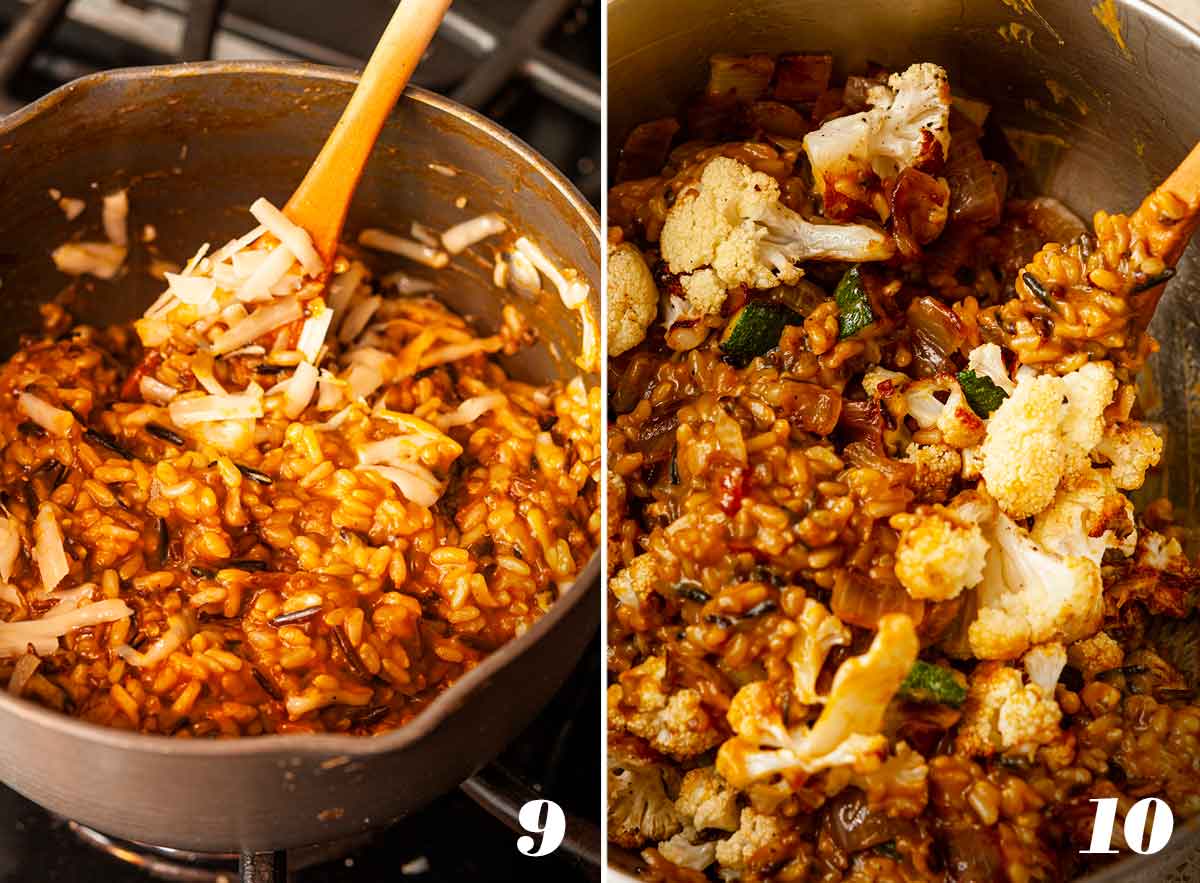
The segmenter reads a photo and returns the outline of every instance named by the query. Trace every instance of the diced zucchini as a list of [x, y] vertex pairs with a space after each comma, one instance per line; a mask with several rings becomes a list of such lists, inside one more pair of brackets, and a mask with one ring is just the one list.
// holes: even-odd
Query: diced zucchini
[[903, 698], [922, 703], [938, 703], [956, 707], [961, 706], [966, 697], [966, 689], [958, 679], [955, 672], [950, 668], [917, 660], [897, 692]]
[[738, 367], [743, 367], [753, 359], [777, 347], [785, 326], [802, 324], [803, 318], [793, 310], [781, 304], [764, 301], [754, 301], [746, 304], [731, 318], [719, 345], [727, 360]]
[[844, 339], [852, 336], [875, 321], [875, 317], [870, 302], [859, 268], [855, 266], [845, 273], [836, 287], [834, 296], [839, 310], [839, 338]]
[[980, 417], [986, 419], [998, 408], [1007, 397], [1007, 393], [993, 382], [988, 376], [978, 374], [971, 368], [958, 372], [957, 379], [965, 397], [972, 410]]

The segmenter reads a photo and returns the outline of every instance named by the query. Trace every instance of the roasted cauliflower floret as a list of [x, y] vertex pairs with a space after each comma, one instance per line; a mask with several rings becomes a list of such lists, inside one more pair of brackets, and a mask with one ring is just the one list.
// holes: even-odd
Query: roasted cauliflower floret
[[1000, 512], [995, 520], [985, 528], [985, 535], [990, 543], [983, 578], [977, 589], [978, 616], [968, 629], [969, 644], [974, 655], [981, 659], [1012, 659], [1035, 644], [1053, 641], [1071, 642], [1092, 633], [1099, 625], [1103, 612], [1101, 575], [1099, 566], [1088, 558], [1058, 555], [1039, 545], [1025, 530]]
[[988, 490], [1007, 514], [1015, 518], [1023, 518], [1037, 513], [1049, 506], [1062, 479], [1087, 469], [1090, 451], [1099, 443], [1103, 429], [1102, 416], [1117, 387], [1110, 364], [1090, 363], [1079, 370], [1060, 377], [1047, 374], [1021, 376], [1014, 390], [991, 415], [981, 449], [983, 478]]
[[1096, 455], [1111, 464], [1112, 477], [1117, 487], [1126, 490], [1136, 490], [1144, 483], [1146, 471], [1159, 463], [1163, 449], [1163, 442], [1151, 426], [1137, 421], [1131, 421], [1106, 428], [1096, 448]]
[[1124, 650], [1107, 632], [1101, 631], [1090, 637], [1074, 642], [1067, 648], [1067, 659], [1072, 666], [1080, 671], [1085, 681], [1092, 681], [1099, 673], [1120, 667], [1124, 661]]
[[1016, 384], [1010, 375], [1004, 361], [1003, 350], [996, 343], [986, 343], [974, 348], [969, 352], [967, 370], [973, 371], [977, 376], [987, 377], [1008, 396], [1015, 390]]
[[1033, 647], [1022, 658], [1022, 663], [1030, 683], [1037, 685], [1045, 696], [1053, 695], [1055, 687], [1068, 661], [1067, 651], [1061, 642], [1051, 642]]
[[788, 655], [788, 661], [793, 673], [793, 696], [801, 704], [809, 705], [822, 703], [826, 699], [816, 693], [816, 681], [830, 651], [836, 646], [849, 644], [851, 637], [850, 630], [821, 603], [813, 599], [806, 599], [797, 623], [798, 630]]
[[1139, 564], [1161, 570], [1182, 570], [1188, 567], [1189, 563], [1178, 539], [1153, 531], [1145, 530], [1140, 533], [1137, 543], [1136, 559]]
[[932, 503], [945, 502], [954, 482], [959, 476], [962, 470], [962, 456], [956, 449], [945, 444], [918, 445], [911, 444], [901, 459], [915, 467], [915, 474], [910, 484], [920, 501]]
[[1064, 483], [1059, 489], [1051, 506], [1036, 515], [1031, 532], [1033, 539], [1046, 549], [1058, 555], [1087, 558], [1099, 566], [1106, 550], [1114, 549], [1127, 557], [1134, 552], [1137, 537], [1132, 503], [1118, 491], [1107, 470], [1090, 469], [1083, 474]]
[[809, 158], [818, 190], [825, 198], [826, 210], [841, 199], [849, 198], [859, 203], [874, 204], [863, 184], [873, 178], [894, 179], [902, 169], [937, 170], [948, 154], [950, 142], [949, 115], [951, 99], [946, 72], [935, 64], [913, 64], [904, 72], [890, 76], [886, 86], [881, 84], [868, 91], [868, 110], [832, 119], [804, 137], [803, 146]]
[[678, 775], [670, 766], [657, 762], [651, 753], [631, 738], [610, 735], [607, 756], [607, 806], [609, 839], [623, 847], [634, 848], [646, 842], [665, 840], [682, 829], [683, 823], [675, 809], [669, 793]]
[[607, 323], [609, 356], [617, 356], [633, 348], [642, 341], [658, 310], [659, 295], [652, 275], [639, 249], [631, 243], [624, 242], [609, 249], [607, 269], [607, 288], [608, 308]]
[[672, 273], [678, 274], [689, 304], [688, 315], [696, 316], [720, 311], [727, 289], [741, 284], [759, 290], [798, 282], [802, 274], [799, 264], [811, 260], [870, 261], [888, 259], [895, 248], [885, 233], [864, 225], [821, 224], [809, 222], [780, 202], [780, 189], [777, 180], [728, 157], [715, 157], [705, 165], [698, 184], [679, 194], [666, 217], [659, 241], [662, 255]]
[[644, 553], [637, 556], [624, 568], [616, 573], [610, 580], [610, 589], [619, 602], [633, 608], [637, 608], [658, 588], [662, 587], [662, 578], [657, 557], [652, 553]]
[[717, 829], [731, 832], [736, 830], [739, 823], [737, 792], [726, 783], [713, 767], [709, 766], [690, 770], [684, 775], [675, 804], [676, 811], [696, 830]]
[[877, 767], [888, 740], [880, 733], [886, 707], [918, 655], [919, 643], [911, 618], [898, 613], [882, 616], [874, 640], [866, 653], [846, 660], [839, 666], [820, 715], [811, 727], [802, 723], [789, 730], [784, 722], [776, 687], [765, 681], [755, 681], [741, 688], [733, 699], [727, 717], [736, 735], [723, 743], [717, 755], [716, 770], [738, 789], [780, 774], [787, 781], [800, 780], [834, 766], [848, 766], [860, 772]]
[[972, 447], [984, 439], [985, 423], [972, 409], [967, 401], [957, 380], [952, 375], [940, 375], [910, 383], [904, 390], [904, 396], [908, 411], [921, 429], [938, 429], [945, 443], [959, 449]]
[[958, 754], [987, 757], [997, 753], [1030, 755], [1038, 746], [1053, 742], [1060, 733], [1061, 712], [1052, 694], [1047, 694], [1036, 684], [1025, 684], [1020, 671], [996, 662], [986, 662], [979, 665], [971, 675], [968, 693], [956, 738], [955, 749]]
[[902, 513], [892, 517], [891, 526], [901, 532], [895, 555], [895, 573], [912, 598], [940, 601], [956, 598], [965, 589], [975, 586], [982, 580], [989, 545], [979, 525], [960, 516], [953, 508], [941, 506], [923, 507], [916, 513]]
[[680, 867], [701, 872], [715, 861], [716, 842], [696, 842], [698, 833], [694, 828], [686, 827], [668, 840], [658, 844], [658, 851], [663, 858]]
[[657, 750], [678, 760], [684, 760], [702, 753], [721, 741], [721, 731], [702, 703], [698, 692], [690, 687], [667, 692], [667, 662], [663, 656], [653, 656], [641, 664], [621, 674], [618, 683], [609, 686], [607, 696], [608, 721], [611, 727], [639, 736]]
[[761, 813], [749, 806], [742, 810], [738, 829], [730, 838], [717, 842], [716, 859], [724, 869], [736, 871], [762, 871], [774, 866], [791, 854], [795, 847], [791, 822], [777, 815]]

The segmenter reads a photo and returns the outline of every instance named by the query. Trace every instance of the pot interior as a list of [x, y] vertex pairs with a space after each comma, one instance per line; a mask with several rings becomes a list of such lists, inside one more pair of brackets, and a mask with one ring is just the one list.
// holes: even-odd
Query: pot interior
[[[216, 248], [255, 225], [247, 206], [262, 195], [281, 207], [307, 169], [345, 105], [355, 81], [351, 74], [304, 65], [210, 63], [104, 73], [79, 81], [0, 125], [0, 289], [9, 317], [0, 329], [0, 356], [13, 352], [22, 333], [38, 327], [38, 305], [61, 295], [80, 321], [99, 324], [135, 319], [161, 292], [164, 286], [145, 271], [155, 254], [181, 265], [206, 241]], [[379, 227], [407, 235], [413, 220], [438, 230], [486, 212], [499, 212], [521, 233], [532, 237], [557, 264], [575, 268], [592, 283], [594, 306], [598, 305], [599, 253], [594, 215], [583, 200], [522, 142], [466, 110], [421, 90], [410, 89], [385, 126], [352, 205], [345, 234], [350, 242], [363, 227]], [[71, 238], [101, 239], [100, 195], [122, 187], [129, 188], [131, 239], [138, 240], [145, 224], [155, 227], [154, 242], [131, 249], [128, 272], [110, 283], [83, 276], [74, 286], [50, 262], [52, 248]], [[365, 253], [369, 264], [381, 273], [396, 269], [437, 282], [437, 297], [487, 331], [498, 327], [502, 306], [517, 297], [493, 288], [491, 251], [484, 243], [455, 258], [447, 270], [435, 271], [394, 256]], [[573, 359], [580, 350], [580, 323], [550, 289], [535, 302], [519, 300], [521, 308], [541, 336], [541, 342], [510, 360], [506, 367], [524, 380], [568, 379], [579, 373]], [[47, 191], [52, 188], [89, 204], [80, 219], [69, 223]]]

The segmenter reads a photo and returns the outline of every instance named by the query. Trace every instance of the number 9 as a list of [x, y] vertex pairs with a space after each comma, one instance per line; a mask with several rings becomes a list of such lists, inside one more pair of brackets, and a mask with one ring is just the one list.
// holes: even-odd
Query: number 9
[[[562, 842], [565, 832], [565, 816], [560, 806], [553, 801], [541, 799], [527, 802], [521, 808], [518, 815], [518, 821], [524, 830], [543, 835], [540, 844], [535, 844], [535, 839], [530, 836], [523, 836], [518, 839], [517, 844], [518, 851], [523, 855], [530, 857], [539, 857], [548, 855], [554, 852]], [[542, 822], [543, 808], [545, 812], [545, 822]]]

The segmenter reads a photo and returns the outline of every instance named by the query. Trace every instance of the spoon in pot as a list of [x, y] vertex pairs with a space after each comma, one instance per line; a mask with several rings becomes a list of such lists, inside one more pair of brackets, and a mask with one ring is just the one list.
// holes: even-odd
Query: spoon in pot
[[351, 199], [383, 125], [437, 30], [453, 0], [402, 0], [376, 46], [344, 111], [308, 172], [284, 208], [284, 215], [307, 232], [328, 273], [334, 258]]

